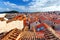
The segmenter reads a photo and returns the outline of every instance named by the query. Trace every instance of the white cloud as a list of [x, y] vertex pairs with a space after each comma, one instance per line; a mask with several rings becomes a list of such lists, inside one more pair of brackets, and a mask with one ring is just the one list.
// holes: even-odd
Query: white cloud
[[[19, 9], [19, 10], [32, 12], [36, 12], [39, 11], [37, 12], [44, 11], [60, 11], [60, 0], [34, 0], [28, 4], [30, 6], [25, 7], [27, 6], [17, 5], [13, 3], [8, 2], [4, 2], [5, 5], [15, 9]], [[25, 2], [26, 1], [30, 1], [28, 0], [22, 0]], [[9, 10], [8, 8], [7, 10]]]
[[9, 7], [8, 9], [7, 7], [6, 10], [10, 11]]
[[30, 5], [34, 5], [39, 6], [37, 5], [41, 6], [45, 4], [48, 0], [43, 0], [45, 1], [39, 0], [32, 0], [34, 1], [29, 4]]
[[1, 7], [0, 10], [2, 9]]
[[60, 6], [49, 6], [51, 7], [47, 7], [43, 8], [43, 11], [60, 11]]
[[25, 10], [25, 6], [19, 6], [13, 3], [8, 2], [4, 2], [5, 5], [8, 6], [13, 7], [11, 8], [16, 8], [21, 10]]
[[[29, 4], [30, 5], [28, 9], [29, 9], [30, 12], [31, 10], [37, 12], [35, 11], [40, 11], [38, 12], [43, 11], [60, 11], [60, 2], [59, 0], [58, 1], [56, 0], [32, 0], [34, 1]], [[58, 5], [59, 3], [59, 6], [56, 5]], [[49, 3], [49, 4], [48, 5], [48, 3]], [[45, 6], [46, 6], [46, 7], [45, 8]]]
[[28, 2], [30, 0], [21, 0], [24, 2]]
[[12, 9], [6, 8], [1, 8], [0, 6], [0, 11], [10, 11]]

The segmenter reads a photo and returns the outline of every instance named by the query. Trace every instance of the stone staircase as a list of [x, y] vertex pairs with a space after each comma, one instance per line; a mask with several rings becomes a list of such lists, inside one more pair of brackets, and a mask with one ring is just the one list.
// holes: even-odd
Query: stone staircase
[[16, 39], [20, 33], [21, 31], [16, 28], [14, 29], [3, 38], [2, 40], [16, 40]]

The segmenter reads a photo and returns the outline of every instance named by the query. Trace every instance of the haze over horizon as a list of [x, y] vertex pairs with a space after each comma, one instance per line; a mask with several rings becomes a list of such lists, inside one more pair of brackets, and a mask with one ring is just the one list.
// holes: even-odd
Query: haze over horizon
[[0, 12], [4, 11], [8, 11], [15, 10], [21, 12], [40, 12], [53, 11], [60, 11], [60, 0], [0, 0]]

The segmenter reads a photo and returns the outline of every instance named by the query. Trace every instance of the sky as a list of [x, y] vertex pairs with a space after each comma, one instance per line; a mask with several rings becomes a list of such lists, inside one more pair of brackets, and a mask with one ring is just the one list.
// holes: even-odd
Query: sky
[[15, 10], [21, 12], [40, 12], [53, 11], [60, 11], [60, 0], [0, 0], [0, 12], [4, 11], [8, 11]]

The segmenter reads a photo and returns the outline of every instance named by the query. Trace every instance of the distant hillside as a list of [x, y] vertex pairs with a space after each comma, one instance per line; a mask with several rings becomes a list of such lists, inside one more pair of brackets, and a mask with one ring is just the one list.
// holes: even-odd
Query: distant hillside
[[17, 11], [3, 11], [5, 12], [0, 12], [1, 13], [20, 13]]
[[51, 13], [60, 14], [60, 11], [54, 11], [42, 12], [19, 12], [14, 10], [12, 11], [8, 11], [0, 12], [1, 13], [21, 13], [26, 14], [37, 13]]

